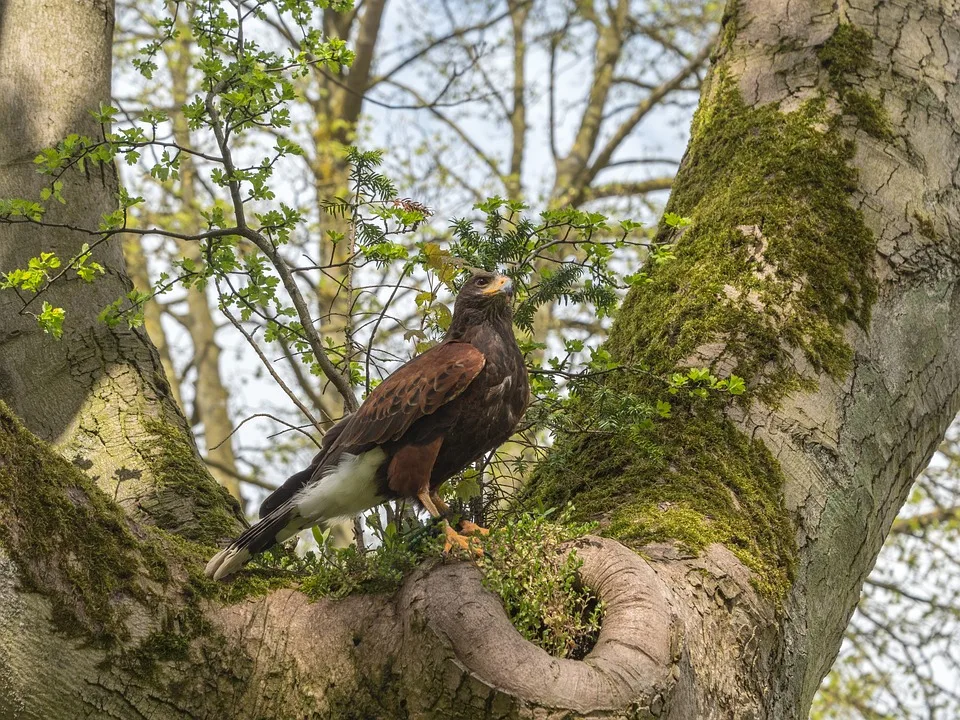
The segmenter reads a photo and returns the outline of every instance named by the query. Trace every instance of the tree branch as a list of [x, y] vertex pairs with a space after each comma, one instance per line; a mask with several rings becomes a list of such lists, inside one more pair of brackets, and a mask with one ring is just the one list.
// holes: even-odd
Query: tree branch
[[587, 187], [580, 192], [579, 202], [587, 202], [610, 197], [622, 197], [640, 195], [652, 192], [672, 189], [674, 176], [664, 176], [640, 181], [624, 182], [613, 182], [597, 186]]

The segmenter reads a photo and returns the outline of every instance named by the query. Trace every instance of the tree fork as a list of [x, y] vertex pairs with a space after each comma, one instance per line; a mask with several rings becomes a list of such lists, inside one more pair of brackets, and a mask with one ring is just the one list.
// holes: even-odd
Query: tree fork
[[[520, 640], [468, 565], [431, 565], [416, 570], [394, 596], [359, 596], [313, 604], [293, 589], [272, 589], [251, 573], [224, 591], [261, 595], [225, 604], [195, 580], [203, 548], [159, 531], [119, 527], [109, 504], [64, 464], [34, 475], [19, 451], [1, 455], [0, 472], [62, 496], [69, 507], [97, 509], [67, 530], [112, 528], [117, 542], [120, 571], [91, 566], [132, 599], [112, 650], [59, 635], [47, 620], [79, 580], [68, 550], [32, 554], [11, 529], [30, 528], [36, 512], [4, 517], [0, 698], [23, 717], [76, 717], [78, 696], [93, 717], [141, 713], [155, 717], [519, 717], [804, 718], [818, 684], [833, 660], [862, 583], [916, 474], [927, 462], [960, 402], [960, 314], [955, 246], [960, 232], [960, 198], [952, 176], [960, 161], [958, 68], [946, 48], [960, 45], [960, 20], [942, 3], [880, 4], [840, 11], [817, 0], [740, 0], [730, 6], [687, 154], [674, 186], [671, 208], [694, 219], [676, 245], [676, 260], [650, 273], [653, 281], [630, 292], [607, 345], [616, 358], [664, 372], [684, 366], [708, 366], [745, 377], [752, 391], [743, 405], [678, 406], [673, 420], [654, 423], [655, 444], [624, 437], [562, 438], [530, 491], [547, 499], [573, 499], [582, 512], [599, 517], [605, 540], [583, 539], [584, 578], [600, 591], [611, 609], [596, 649], [579, 663], [551, 659]], [[606, 381], [622, 393], [662, 391], [612, 376]], [[167, 579], [155, 561], [157, 543], [170, 558]], [[31, 568], [58, 583], [26, 585]], [[141, 584], [157, 593], [157, 603], [139, 601]], [[584, 682], [572, 694], [550, 678]], [[17, 448], [35, 446], [16, 431]], [[43, 483], [54, 471], [62, 486]]]

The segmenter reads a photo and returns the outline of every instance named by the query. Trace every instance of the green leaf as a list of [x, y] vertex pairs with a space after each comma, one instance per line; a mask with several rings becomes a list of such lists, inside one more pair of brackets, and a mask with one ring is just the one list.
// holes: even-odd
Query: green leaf
[[673, 228], [682, 228], [692, 224], [692, 220], [674, 213], [669, 212], [664, 214], [663, 219], [665, 224]]
[[47, 333], [53, 335], [54, 338], [61, 339], [63, 332], [63, 324], [65, 316], [65, 312], [63, 308], [53, 307], [50, 303], [45, 301], [42, 306], [42, 310], [38, 318], [39, 326]]
[[458, 499], [463, 502], [467, 502], [472, 499], [480, 496], [481, 488], [479, 481], [479, 472], [473, 468], [469, 468], [463, 472], [461, 479], [456, 484], [455, 494]]
[[671, 417], [671, 413], [672, 407], [670, 403], [659, 399], [656, 403], [656, 411], [660, 417], [666, 419]]
[[746, 392], [746, 388], [744, 379], [735, 375], [731, 375], [728, 380], [728, 386], [727, 391], [732, 395], [741, 395]]

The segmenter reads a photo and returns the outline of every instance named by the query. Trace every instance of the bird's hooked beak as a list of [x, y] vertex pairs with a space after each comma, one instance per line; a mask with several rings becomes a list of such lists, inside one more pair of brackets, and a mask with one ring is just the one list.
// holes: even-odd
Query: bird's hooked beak
[[514, 293], [514, 284], [511, 278], [505, 275], [497, 275], [489, 287], [484, 290], [482, 294], [490, 296], [497, 294], [503, 294], [512, 300]]

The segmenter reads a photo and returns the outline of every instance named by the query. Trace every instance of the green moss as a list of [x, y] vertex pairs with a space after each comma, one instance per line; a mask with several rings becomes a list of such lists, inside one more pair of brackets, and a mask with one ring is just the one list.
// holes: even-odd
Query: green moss
[[820, 62], [828, 72], [834, 86], [839, 88], [848, 86], [852, 75], [856, 75], [870, 67], [872, 62], [871, 55], [873, 44], [872, 38], [863, 29], [848, 23], [841, 23], [832, 35], [817, 52]]
[[19, 568], [24, 587], [44, 595], [51, 601], [55, 626], [69, 635], [86, 635], [96, 644], [110, 646], [126, 639], [125, 610], [132, 603], [167, 609], [169, 624], [147, 637], [133, 657], [138, 663], [148, 656], [164, 659], [170, 654], [157, 646], [164, 641], [180, 646], [200, 633], [204, 623], [200, 603], [204, 596], [190, 579], [202, 575], [202, 569], [211, 549], [160, 528], [131, 524], [120, 509], [88, 476], [22, 427], [15, 415], [0, 401], [0, 543]]
[[140, 676], [147, 676], [153, 673], [160, 662], [167, 662], [184, 661], [189, 657], [190, 639], [171, 625], [161, 630], [150, 633], [136, 648], [125, 656], [125, 666], [133, 670]]
[[891, 123], [881, 100], [863, 92], [851, 89], [863, 74], [874, 66], [872, 56], [873, 40], [864, 30], [850, 24], [844, 23], [839, 25], [832, 36], [818, 51], [818, 58], [828, 73], [833, 87], [838, 95], [845, 114], [854, 116], [860, 128], [878, 139], [889, 142], [894, 139]]
[[215, 583], [212, 596], [227, 604], [233, 604], [248, 598], [264, 596], [275, 590], [284, 588], [297, 587], [301, 578], [289, 572], [249, 567], [242, 572], [232, 577], [225, 582]]
[[238, 502], [212, 478], [189, 439], [177, 428], [158, 420], [146, 420], [144, 424], [150, 436], [143, 444], [143, 450], [147, 454], [156, 484], [157, 500], [146, 508], [149, 515], [158, 526], [192, 541], [212, 545], [234, 536], [240, 527], [241, 510]]
[[[222, 651], [224, 639], [211, 628], [203, 613], [207, 600], [229, 590], [203, 577], [203, 566], [211, 552], [210, 548], [157, 527], [133, 523], [93, 480], [23, 428], [15, 416], [0, 401], [0, 545], [16, 564], [24, 589], [44, 595], [52, 606], [52, 622], [59, 631], [107, 649], [104, 667], [116, 666], [135, 671], [140, 678], [164, 688], [163, 664], [204, 659], [204, 669], [210, 662], [227, 662]], [[150, 623], [146, 636], [135, 642], [136, 629], [127, 627], [128, 612], [136, 610], [137, 623]], [[214, 664], [205, 674], [208, 679], [220, 677], [222, 668]], [[175, 691], [182, 691], [182, 679], [175, 674]]]
[[626, 433], [568, 437], [536, 473], [530, 494], [541, 502], [556, 506], [573, 501], [579, 516], [603, 520], [602, 533], [638, 548], [648, 543], [673, 540], [694, 553], [713, 543], [723, 543], [756, 573], [756, 585], [772, 596], [780, 596], [788, 588], [795, 561], [793, 529], [782, 504], [781, 493], [784, 477], [762, 442], [750, 440], [725, 417], [716, 401], [693, 407], [676, 407], [672, 417]]
[[720, 53], [729, 50], [732, 46], [737, 34], [738, 26], [738, 13], [739, 9], [737, 0], [729, 0], [726, 5], [721, 20], [721, 39], [711, 60], [715, 62]]
[[867, 133], [881, 140], [889, 142], [895, 138], [887, 112], [879, 100], [865, 93], [850, 91], [843, 95], [843, 104], [845, 112], [857, 118], [858, 126]]
[[[709, 347], [730, 371], [746, 379], [749, 391], [742, 399], [745, 406], [757, 401], [774, 406], [791, 392], [815, 389], [817, 372], [841, 379], [850, 370], [852, 353], [843, 336], [849, 322], [867, 326], [877, 287], [870, 268], [876, 241], [850, 200], [859, 178], [849, 163], [855, 150], [820, 98], [788, 114], [773, 105], [746, 107], [734, 79], [720, 67], [713, 75], [693, 124], [692, 141], [666, 210], [692, 218], [692, 225], [679, 238], [663, 227], [659, 240], [675, 242], [675, 260], [649, 270], [649, 281], [630, 290], [605, 346], [618, 363], [644, 368], [647, 372], [608, 375], [605, 388], [651, 402], [669, 398], [675, 403], [671, 418], [607, 432], [576, 433], [560, 438], [551, 457], [538, 468], [525, 494], [555, 507], [572, 500], [581, 516], [602, 520], [604, 533], [638, 546], [654, 541], [673, 540], [694, 551], [715, 542], [724, 544], [755, 572], [757, 586], [777, 598], [788, 589], [796, 557], [793, 526], [782, 502], [783, 473], [762, 442], [749, 439], [733, 424], [721, 397], [698, 400], [666, 396], [662, 379], [680, 367], [710, 363], [696, 358], [698, 349]], [[603, 427], [604, 409], [585, 396], [573, 409], [577, 426]]]
[[927, 238], [933, 240], [937, 238], [934, 224], [930, 218], [918, 212], [914, 212], [912, 217], [917, 221], [919, 230], [922, 235]]
[[[70, 634], [88, 633], [97, 644], [109, 644], [124, 636], [124, 600], [142, 599], [147, 593], [137, 580], [141, 559], [138, 544], [119, 508], [80, 470], [70, 464], [25, 429], [4, 403], [0, 402], [0, 542], [19, 568], [23, 586], [50, 598], [55, 626]], [[154, 573], [159, 573], [162, 560], [155, 554], [147, 554]]]
[[851, 352], [842, 334], [848, 321], [866, 326], [877, 288], [869, 268], [875, 242], [860, 213], [851, 207], [848, 199], [857, 186], [857, 171], [849, 165], [855, 147], [842, 137], [820, 101], [812, 101], [793, 113], [781, 113], [776, 106], [745, 107], [735, 81], [719, 72], [712, 78], [715, 84], [694, 120], [695, 135], [682, 171], [678, 174], [667, 210], [693, 219], [693, 225], [675, 243], [676, 260], [654, 269], [650, 282], [633, 290], [626, 299], [606, 347], [620, 362], [639, 364], [659, 373], [671, 372], [702, 345], [722, 341], [727, 355], [736, 360], [733, 372], [747, 379], [754, 393], [769, 403], [810, 382], [796, 371], [790, 354], [798, 350], [816, 371], [841, 378], [850, 368]]

